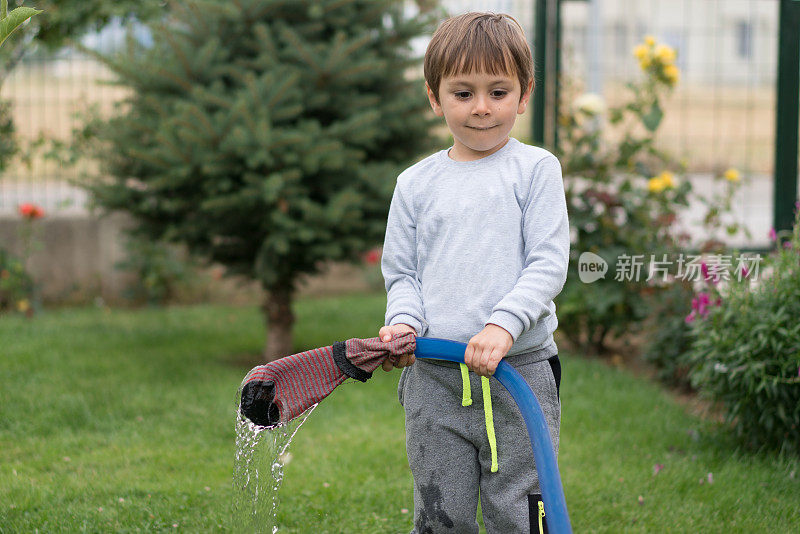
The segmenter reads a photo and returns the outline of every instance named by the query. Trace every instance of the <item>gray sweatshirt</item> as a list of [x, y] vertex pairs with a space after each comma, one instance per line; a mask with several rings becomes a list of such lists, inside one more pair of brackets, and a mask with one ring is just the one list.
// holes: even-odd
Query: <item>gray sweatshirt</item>
[[437, 152], [408, 168], [399, 175], [390, 208], [381, 265], [388, 297], [385, 325], [405, 323], [415, 328], [418, 335], [466, 342], [491, 322], [510, 332], [514, 340], [509, 356], [553, 346], [553, 334], [558, 324], [553, 299], [559, 294], [566, 280], [570, 246], [568, 218], [560, 163], [548, 150], [524, 144], [512, 137], [500, 150], [479, 160], [459, 162], [449, 158], [447, 149]]

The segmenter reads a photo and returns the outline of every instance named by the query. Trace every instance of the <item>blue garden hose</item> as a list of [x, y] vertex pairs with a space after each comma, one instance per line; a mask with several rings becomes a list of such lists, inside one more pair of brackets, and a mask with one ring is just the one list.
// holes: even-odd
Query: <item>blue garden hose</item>
[[[511, 365], [501, 359], [493, 376], [507, 389], [519, 407], [527, 428], [532, 447], [546, 513], [548, 531], [553, 534], [571, 534], [572, 530], [570, 524], [556, 459], [548, 428], [540, 406], [529, 385]], [[415, 354], [416, 358], [445, 360], [464, 364], [467, 344], [444, 339], [417, 337]]]

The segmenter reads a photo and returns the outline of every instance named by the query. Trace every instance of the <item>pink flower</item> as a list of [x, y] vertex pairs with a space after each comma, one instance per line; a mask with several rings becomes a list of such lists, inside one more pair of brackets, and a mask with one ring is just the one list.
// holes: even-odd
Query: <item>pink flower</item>
[[783, 247], [787, 249], [791, 249], [792, 247], [792, 243], [789, 241], [787, 241], [783, 243]]
[[692, 307], [699, 315], [704, 316], [708, 315], [708, 307], [710, 302], [710, 298], [708, 293], [700, 292], [697, 297], [693, 298], [692, 303]]
[[747, 278], [748, 274], [749, 276], [749, 271], [746, 266], [742, 266], [742, 268], [741, 273], [743, 278]]
[[768, 236], [772, 242], [777, 240], [777, 234], [774, 227], [771, 227]]
[[709, 293], [703, 292], [697, 294], [697, 296], [693, 298], [691, 303], [692, 311], [685, 318], [685, 322], [688, 324], [693, 322], [698, 316], [705, 317], [708, 315], [710, 306], [719, 306], [723, 303], [721, 297], [717, 297], [713, 304], [711, 302]]
[[712, 285], [716, 285], [718, 282], [716, 275], [712, 276], [710, 275], [708, 266], [705, 262], [701, 262], [701, 271], [704, 277], [704, 280], [711, 283]]

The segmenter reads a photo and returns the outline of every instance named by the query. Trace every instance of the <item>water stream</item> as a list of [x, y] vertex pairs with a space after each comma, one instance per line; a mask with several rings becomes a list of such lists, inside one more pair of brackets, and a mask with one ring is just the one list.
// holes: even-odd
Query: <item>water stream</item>
[[242, 416], [237, 401], [236, 420], [236, 448], [233, 481], [233, 531], [239, 533], [274, 534], [278, 532], [277, 513], [279, 502], [278, 494], [283, 478], [283, 468], [290, 459], [289, 447], [294, 436], [317, 405], [317, 403], [297, 417], [287, 423], [271, 428], [259, 426]]

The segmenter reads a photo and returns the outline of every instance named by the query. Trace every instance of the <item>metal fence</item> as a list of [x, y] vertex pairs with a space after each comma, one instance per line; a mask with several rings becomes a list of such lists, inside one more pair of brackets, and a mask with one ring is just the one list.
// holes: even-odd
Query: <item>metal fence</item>
[[[619, 101], [623, 84], [639, 75], [637, 63], [631, 51], [647, 34], [677, 49], [681, 81], [667, 104], [659, 141], [662, 147], [685, 158], [701, 189], [711, 174], [735, 166], [750, 182], [737, 201], [737, 211], [756, 234], [765, 232], [770, 223], [774, 146], [778, 11], [778, 0], [596, 0], [563, 2], [562, 73], [577, 81], [588, 92], [600, 93], [610, 102]], [[66, 50], [53, 56], [35, 55], [23, 61], [3, 84], [0, 96], [13, 102], [16, 125], [23, 145], [42, 135], [66, 140], [77, 123], [74, 114], [94, 103], [107, 110], [124, 94], [121, 89], [97, 83], [111, 76], [96, 62]], [[69, 213], [85, 211], [86, 195], [68, 182], [77, 180], [93, 165], [89, 161], [72, 168], [37, 156], [27, 164], [16, 160], [0, 179], [0, 214], [14, 211], [20, 202], [35, 201], [54, 211]], [[446, 0], [441, 4], [452, 14], [475, 10], [510, 13], [521, 23], [532, 43], [534, 2], [530, 0]], [[123, 29], [114, 27], [102, 34], [89, 37], [100, 50], [117, 45]], [[530, 112], [518, 120], [516, 135], [529, 136]], [[423, 54], [428, 38], [415, 40], [414, 53]], [[409, 13], [414, 12], [414, 2], [407, 1]]]
[[[582, 83], [586, 91], [602, 94], [609, 103], [617, 103], [625, 92], [624, 83], [642, 76], [632, 50], [649, 35], [676, 50], [680, 81], [664, 107], [664, 117], [658, 135], [658, 145], [685, 161], [694, 190], [710, 197], [716, 188], [713, 176], [735, 167], [745, 179], [733, 202], [733, 220], [750, 230], [752, 237], [740, 236], [728, 241], [735, 246], [767, 247], [769, 229], [772, 225], [778, 23], [779, 0], [596, 0], [591, 2], [564, 1], [562, 14], [563, 38], [562, 63], [564, 74]], [[685, 217], [696, 223], [704, 212], [699, 203], [693, 203]]]

